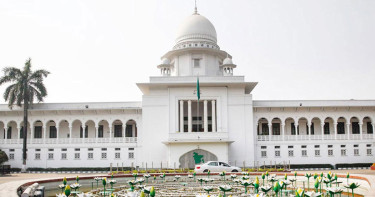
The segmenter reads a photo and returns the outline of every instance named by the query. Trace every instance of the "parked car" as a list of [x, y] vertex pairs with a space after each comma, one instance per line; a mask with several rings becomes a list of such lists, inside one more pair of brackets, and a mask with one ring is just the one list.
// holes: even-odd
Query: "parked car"
[[210, 161], [208, 162], [200, 165], [196, 165], [195, 168], [195, 172], [197, 173], [201, 173], [208, 172], [209, 169], [210, 171], [211, 172], [223, 172], [221, 171], [230, 172], [240, 172], [242, 171], [241, 168], [233, 166], [231, 166], [224, 162], [216, 161]]

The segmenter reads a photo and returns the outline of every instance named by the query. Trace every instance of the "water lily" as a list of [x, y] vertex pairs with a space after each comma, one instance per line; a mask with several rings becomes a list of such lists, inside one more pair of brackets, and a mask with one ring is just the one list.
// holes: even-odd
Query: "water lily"
[[251, 177], [244, 175], [246, 176], [242, 176], [242, 179], [245, 180], [247, 180]]
[[138, 178], [135, 182], [140, 184], [141, 185], [145, 180], [142, 178]]
[[343, 191], [343, 189], [339, 187], [334, 187], [336, 188], [328, 188], [326, 189], [330, 195], [330, 196], [334, 196], [336, 194], [341, 194]]
[[136, 172], [134, 173], [132, 173], [132, 175], [134, 178], [135, 181], [138, 175], [138, 173]]
[[67, 184], [67, 180], [65, 176], [63, 179], [63, 184], [66, 185]]
[[219, 190], [223, 191], [224, 195], [224, 197], [226, 196], [225, 193], [226, 192], [233, 190], [231, 189], [233, 188], [229, 185], [220, 185], [219, 188]]
[[107, 182], [111, 185], [111, 189], [113, 189], [113, 185], [117, 183], [117, 181], [113, 179], [112, 179]]
[[232, 181], [238, 176], [236, 174], [232, 174], [230, 175], [231, 177]]
[[218, 175], [222, 176], [224, 181], [225, 181], [225, 177], [226, 173], [225, 171], [222, 172]]
[[265, 193], [266, 195], [267, 193], [268, 192], [273, 188], [269, 185], [264, 186], [260, 187], [261, 191]]
[[145, 195], [144, 191], [141, 191], [140, 197], [145, 197]]
[[152, 197], [154, 197], [156, 193], [155, 192], [155, 188], [152, 186], [150, 190], [150, 194], [148, 194]]
[[263, 173], [262, 172], [261, 177], [263, 182], [263, 186], [264, 184], [265, 174]]
[[207, 176], [209, 179], [210, 174], [210, 170], [207, 170]]
[[148, 183], [148, 178], [152, 177], [151, 176], [150, 174], [146, 174], [142, 175], [146, 178], [146, 183]]
[[240, 182], [241, 184], [241, 179], [235, 179], [232, 181], [237, 184], [237, 187]]
[[255, 194], [251, 195], [250, 193], [250, 197], [263, 197], [264, 196], [262, 192], [261, 194]]
[[275, 193], [277, 197], [278, 195], [278, 191], [279, 193], [280, 187], [279, 182], [275, 182], [274, 187], [273, 185], [273, 190]]
[[68, 184], [65, 188], [65, 191], [64, 192], [66, 196], [69, 196], [71, 193], [71, 189], [69, 185]]
[[248, 176], [249, 176], [249, 173], [245, 171], [241, 173], [243, 174], [241, 175]]
[[358, 188], [360, 185], [359, 183], [352, 183], [348, 185], [344, 185], [345, 188], [353, 190], [352, 191], [352, 197], [354, 197], [354, 189]]
[[132, 186], [138, 183], [137, 182], [136, 180], [130, 180], [126, 182], [128, 183], [128, 184]]
[[317, 179], [318, 176], [317, 173], [314, 173], [314, 180]]
[[64, 190], [66, 186], [67, 185], [62, 184], [61, 183], [58, 187], [62, 190], [62, 194]]
[[312, 174], [310, 173], [306, 173], [305, 176], [308, 180], [307, 182], [308, 186], [308, 191], [309, 189], [309, 179], [311, 178]]
[[194, 176], [190, 174], [189, 173], [188, 178], [193, 179], [194, 177]]
[[333, 177], [333, 176], [330, 170], [327, 174], [327, 177], [330, 181]]
[[309, 192], [307, 192], [306, 191], [305, 196], [310, 197], [321, 197], [322, 195], [322, 193], [318, 192], [317, 193], [313, 191]]
[[316, 179], [314, 185], [314, 186], [316, 190], [317, 193], [318, 191], [318, 190], [320, 183], [318, 179]]
[[201, 187], [203, 182], [204, 182], [204, 178], [197, 178], [197, 180], [201, 183]]
[[204, 190], [208, 193], [207, 194], [209, 194], [209, 192], [213, 190], [213, 187], [211, 186], [204, 186], [203, 189]]
[[295, 191], [296, 197], [303, 197], [304, 196], [304, 192], [305, 192], [303, 189], [299, 188]]
[[247, 187], [253, 184], [249, 181], [251, 180], [244, 180], [239, 183], [245, 187], [245, 195], [247, 192]]
[[78, 183], [73, 183], [75, 184], [71, 184], [70, 187], [72, 189], [76, 190], [80, 188], [82, 186]]
[[255, 189], [255, 193], [258, 193], [259, 184], [259, 180], [257, 176], [255, 180], [253, 183]]
[[287, 180], [287, 173], [285, 173], [284, 178], [284, 180]]
[[181, 177], [180, 175], [175, 175], [175, 179], [178, 181]]

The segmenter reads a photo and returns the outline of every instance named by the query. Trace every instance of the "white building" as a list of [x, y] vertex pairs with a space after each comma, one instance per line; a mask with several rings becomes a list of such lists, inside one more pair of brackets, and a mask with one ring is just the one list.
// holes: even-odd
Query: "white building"
[[[179, 28], [173, 49], [162, 56], [162, 62], [156, 67], [160, 70], [161, 76], [150, 77], [150, 82], [137, 84], [143, 95], [142, 102], [104, 103], [54, 103], [36, 104], [30, 109], [28, 135], [28, 167], [107, 167], [112, 163], [126, 166], [159, 167], [162, 162], [163, 167], [192, 167], [195, 161], [193, 157], [194, 152], [202, 156], [205, 161], [213, 159], [249, 166], [273, 162], [281, 163], [285, 161], [294, 164], [314, 164], [369, 163], [374, 161], [373, 151], [374, 139], [375, 100], [319, 101], [306, 100], [286, 101], [267, 101], [253, 100], [251, 93], [258, 82], [244, 82], [244, 76], [233, 75], [236, 65], [232, 62], [231, 55], [219, 48], [215, 27], [208, 19], [196, 12], [185, 20]], [[22, 109], [10, 110], [7, 105], [0, 105], [0, 148], [6, 152], [10, 159], [8, 163], [15, 167], [22, 167], [22, 136], [19, 132], [22, 128]], [[199, 76], [201, 94], [198, 107], [196, 94], [197, 76]]]

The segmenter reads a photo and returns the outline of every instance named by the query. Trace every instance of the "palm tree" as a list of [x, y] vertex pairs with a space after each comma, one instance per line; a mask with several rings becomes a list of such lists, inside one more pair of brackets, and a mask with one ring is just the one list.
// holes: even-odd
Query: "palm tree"
[[8, 101], [8, 105], [11, 110], [14, 105], [21, 107], [23, 106], [24, 113], [23, 128], [23, 159], [22, 172], [26, 172], [26, 157], [27, 135], [28, 111], [29, 106], [33, 104], [35, 97], [38, 102], [43, 102], [43, 98], [48, 94], [43, 82], [45, 76], [46, 78], [50, 72], [43, 70], [37, 70], [33, 72], [31, 69], [31, 59], [29, 58], [25, 63], [24, 69], [22, 70], [12, 67], [7, 67], [3, 69], [4, 75], [0, 79], [0, 85], [3, 85], [5, 83], [13, 83], [5, 89], [4, 96], [5, 101]]

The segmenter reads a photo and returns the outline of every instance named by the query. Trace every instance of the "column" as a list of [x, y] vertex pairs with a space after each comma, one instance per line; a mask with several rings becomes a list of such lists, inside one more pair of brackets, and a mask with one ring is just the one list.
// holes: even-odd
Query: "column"
[[212, 121], [212, 132], [216, 132], [216, 106], [215, 102], [217, 101], [213, 100], [211, 101], [212, 107], [212, 119], [211, 117]]
[[350, 137], [350, 123], [347, 123], [346, 126], [347, 126], [346, 131], [347, 129], [347, 136], [349, 141]]
[[285, 124], [282, 123], [281, 125], [282, 133], [282, 139], [284, 142], [285, 138]]
[[359, 124], [359, 131], [360, 139], [362, 140], [363, 139], [362, 130], [363, 123], [361, 121]]
[[135, 124], [132, 124], [132, 137], [135, 137]]
[[269, 139], [271, 142], [273, 134], [272, 133], [272, 123], [270, 123], [269, 125], [268, 123], [269, 131]]
[[58, 144], [59, 138], [59, 128], [60, 127], [56, 126], [56, 138]]
[[82, 143], [85, 143], [85, 136], [86, 132], [85, 131], [85, 126], [86, 128], [85, 124], [82, 123]]
[[125, 142], [125, 132], [126, 124], [122, 124], [122, 130], [123, 142]]
[[34, 134], [35, 130], [34, 132], [35, 128], [34, 126], [31, 126], [31, 133], [30, 140], [30, 144], [33, 144]]
[[334, 130], [335, 134], [334, 135], [336, 141], [337, 139], [337, 124], [339, 123], [334, 123]]
[[311, 137], [311, 123], [309, 122], [308, 121], [307, 126], [309, 128], [305, 129], [308, 130], [308, 138], [310, 141]]
[[190, 99], [188, 102], [188, 132], [192, 132], [192, 112], [191, 105], [192, 103]]
[[73, 126], [69, 126], [69, 140], [71, 144], [72, 142], [72, 132]]
[[16, 127], [16, 130], [18, 134], [17, 141], [17, 143], [20, 143], [20, 128], [18, 127]]
[[[8, 132], [9, 126], [6, 127], [5, 136], [5, 143], [7, 143], [8, 136]], [[4, 125], [4, 130], [5, 128], [5, 123]]]
[[204, 132], [208, 132], [208, 115], [207, 112], [208, 114], [207, 106], [207, 102], [209, 101], [205, 100], [204, 100], [203, 104], [204, 102]]
[[113, 128], [114, 128], [112, 124], [109, 128], [110, 130], [110, 135], [109, 139], [110, 137], [110, 142], [112, 142], [112, 136]]
[[371, 123], [371, 124], [373, 128], [373, 130], [372, 137], [373, 135], [372, 139], [374, 139], [375, 133], [375, 124], [373, 123]]
[[324, 140], [324, 123], [325, 122], [321, 123], [321, 132], [322, 140]]
[[184, 110], [183, 106], [184, 102], [183, 100], [180, 100], [179, 105], [180, 103], [180, 113], [179, 128], [179, 132], [183, 133], [184, 131], [184, 113], [183, 108]]
[[94, 127], [95, 131], [95, 142], [99, 141], [98, 140], [98, 130], [99, 126], [96, 126]]
[[46, 133], [47, 131], [46, 130], [47, 126], [43, 126], [42, 128], [43, 136], [43, 143], [45, 143], [46, 139]]

